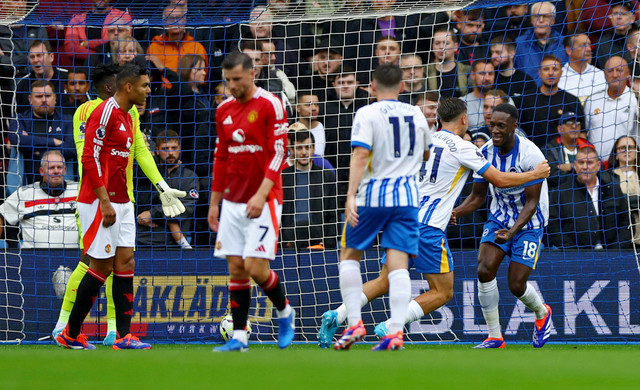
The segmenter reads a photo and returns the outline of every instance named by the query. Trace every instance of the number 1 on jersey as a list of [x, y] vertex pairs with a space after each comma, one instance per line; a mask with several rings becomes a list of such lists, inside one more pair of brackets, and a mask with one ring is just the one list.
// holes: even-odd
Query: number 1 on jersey
[[[401, 158], [400, 133], [400, 119], [397, 117], [389, 117], [389, 122], [393, 125], [394, 141], [394, 158]], [[414, 152], [415, 138], [415, 125], [412, 116], [404, 116], [403, 118], [405, 123], [409, 124], [409, 143], [410, 141], [408, 156], [413, 156]]]

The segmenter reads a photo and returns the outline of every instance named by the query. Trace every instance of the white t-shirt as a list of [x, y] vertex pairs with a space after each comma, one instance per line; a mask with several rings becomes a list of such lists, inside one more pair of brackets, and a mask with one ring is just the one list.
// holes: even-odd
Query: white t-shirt
[[326, 145], [326, 138], [324, 125], [319, 122], [316, 126], [308, 130], [312, 134], [313, 134], [315, 142], [314, 141], [315, 153], [320, 156], [324, 156], [325, 149]]
[[425, 117], [419, 108], [396, 100], [383, 100], [361, 108], [356, 112], [352, 129], [351, 141], [353, 147], [365, 147], [371, 151], [371, 156], [360, 184], [356, 200], [357, 206], [380, 207], [393, 207], [418, 206], [418, 198], [417, 179], [423, 160], [424, 151], [431, 147], [431, 133]]
[[463, 188], [471, 169], [481, 175], [489, 168], [490, 164], [475, 145], [446, 130], [442, 129], [433, 135], [433, 146], [429, 160], [424, 165], [419, 182], [420, 208], [418, 220], [422, 223], [445, 231], [451, 216], [454, 205]]
[[562, 69], [562, 75], [559, 80], [558, 84], [558, 88], [566, 91], [577, 97], [582, 104], [589, 97], [596, 93], [606, 90], [607, 86], [605, 76], [603, 71], [589, 64], [587, 66], [585, 72], [579, 73], [574, 70], [566, 63]]
[[[529, 221], [521, 230], [542, 228], [548, 224], [549, 203], [547, 180], [539, 179], [517, 187], [499, 188], [489, 184], [492, 199], [490, 207], [491, 218], [510, 228], [518, 218], [526, 202], [525, 187], [543, 182], [539, 201], [536, 211]], [[482, 148], [482, 153], [489, 162], [499, 170], [503, 172], [515, 172], [520, 173], [534, 170], [539, 163], [545, 160], [543, 153], [533, 142], [524, 137], [516, 135], [516, 142], [512, 151], [505, 155], [500, 155], [498, 148], [493, 146], [492, 140], [488, 141]], [[485, 182], [486, 180], [476, 173], [474, 177], [474, 182]]]
[[78, 190], [78, 183], [68, 181], [66, 189], [60, 196], [52, 197], [42, 190], [39, 182], [29, 185], [20, 187], [0, 205], [0, 213], [6, 222], [13, 224], [20, 224], [23, 241], [21, 248], [25, 249], [34, 248], [78, 248], [78, 232], [75, 215]]

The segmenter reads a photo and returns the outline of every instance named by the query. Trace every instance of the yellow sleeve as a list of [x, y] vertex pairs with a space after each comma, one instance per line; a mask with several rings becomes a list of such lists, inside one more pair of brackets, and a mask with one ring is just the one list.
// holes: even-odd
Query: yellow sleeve
[[78, 172], [80, 178], [82, 178], [82, 155], [84, 147], [85, 137], [85, 128], [88, 118], [95, 109], [103, 100], [98, 98], [84, 103], [75, 111], [73, 118], [73, 136], [77, 154]]
[[146, 144], [144, 135], [140, 130], [140, 118], [136, 107], [134, 106], [130, 112], [132, 118], [134, 133], [135, 131], [131, 154], [149, 180], [155, 185], [160, 181], [164, 180], [158, 169], [154, 158]]

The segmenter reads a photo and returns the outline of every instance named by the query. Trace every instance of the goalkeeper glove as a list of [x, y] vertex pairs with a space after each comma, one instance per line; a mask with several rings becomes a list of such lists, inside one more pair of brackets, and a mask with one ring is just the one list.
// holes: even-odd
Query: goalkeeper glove
[[185, 212], [185, 208], [181, 201], [177, 198], [186, 197], [186, 192], [169, 187], [167, 183], [163, 180], [156, 184], [156, 189], [158, 190], [162, 204], [163, 211], [166, 216], [171, 218], [175, 217], [184, 212]]

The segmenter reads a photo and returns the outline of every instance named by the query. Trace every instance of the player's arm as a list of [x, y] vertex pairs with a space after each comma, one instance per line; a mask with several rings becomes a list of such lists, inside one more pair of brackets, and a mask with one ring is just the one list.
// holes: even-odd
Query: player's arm
[[528, 223], [536, 211], [539, 203], [541, 191], [543, 183], [542, 182], [525, 187], [525, 193], [526, 201], [514, 225], [509, 229], [501, 229], [496, 232], [496, 237], [495, 241], [500, 244], [505, 243], [509, 240]]
[[355, 227], [358, 223], [358, 218], [356, 202], [356, 195], [364, 174], [364, 171], [368, 163], [371, 150], [363, 146], [355, 146], [353, 150], [350, 165], [349, 182], [345, 207], [345, 219], [351, 226]]
[[514, 187], [534, 182], [537, 180], [542, 180], [548, 177], [550, 173], [550, 167], [547, 161], [545, 160], [538, 164], [534, 170], [520, 173], [510, 172], [503, 172], [491, 165], [482, 174], [483, 177], [492, 184], [499, 188], [510, 187]]
[[474, 211], [481, 206], [486, 202], [487, 191], [489, 183], [483, 180], [481, 181], [474, 181], [471, 194], [464, 200], [464, 202], [453, 210], [451, 219], [451, 223], [455, 225], [457, 217], [461, 217], [466, 215]]

